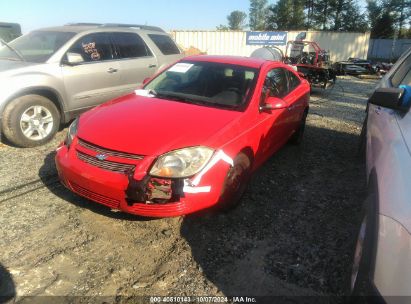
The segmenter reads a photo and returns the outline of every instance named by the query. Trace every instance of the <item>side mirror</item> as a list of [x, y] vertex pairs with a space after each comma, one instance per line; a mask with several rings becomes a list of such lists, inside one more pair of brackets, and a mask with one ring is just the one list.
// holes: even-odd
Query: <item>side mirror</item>
[[298, 74], [300, 77], [305, 79], [306, 77], [304, 73], [300, 72], [298, 72]]
[[411, 97], [409, 93], [407, 93], [407, 88], [377, 88], [369, 99], [369, 103], [391, 109], [397, 110], [402, 112], [406, 112], [410, 109], [411, 103]]
[[67, 52], [69, 53], [66, 53], [64, 60], [63, 58], [63, 63], [72, 66], [77, 65], [85, 62], [81, 54], [77, 53]]
[[288, 106], [285, 101], [277, 97], [267, 97], [265, 100], [264, 105], [263, 103], [260, 107], [260, 111], [269, 112], [279, 109], [284, 109], [288, 107]]
[[143, 85], [149, 82], [151, 78], [149, 77], [148, 77], [144, 79], [142, 83]]

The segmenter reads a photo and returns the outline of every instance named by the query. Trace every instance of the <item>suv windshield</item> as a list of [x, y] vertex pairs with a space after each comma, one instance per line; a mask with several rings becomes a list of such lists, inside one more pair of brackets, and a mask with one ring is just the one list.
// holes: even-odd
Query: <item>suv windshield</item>
[[46, 61], [70, 39], [75, 35], [75, 33], [69, 32], [43, 31], [33, 31], [10, 42], [9, 46], [0, 46], [0, 59], [5, 59], [19, 60], [24, 59], [25, 61], [32, 62], [41, 63]]
[[144, 89], [149, 90], [157, 97], [196, 104], [242, 110], [246, 106], [251, 95], [257, 78], [257, 69], [235, 65], [207, 62], [178, 62], [162, 73], [144, 87]]

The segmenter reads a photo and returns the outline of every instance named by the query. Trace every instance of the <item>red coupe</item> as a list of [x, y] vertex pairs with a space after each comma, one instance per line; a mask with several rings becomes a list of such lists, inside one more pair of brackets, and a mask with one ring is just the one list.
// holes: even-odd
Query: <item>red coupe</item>
[[310, 87], [307, 81], [303, 79], [290, 67], [282, 63], [253, 58], [224, 56], [194, 56], [185, 58], [160, 72], [132, 94], [108, 102], [85, 113], [73, 122], [69, 128], [67, 138], [57, 150], [56, 163], [60, 179], [68, 189], [95, 202], [126, 212], [151, 217], [163, 217], [183, 215], [216, 205], [226, 208], [236, 203], [243, 193], [251, 173], [288, 141], [298, 143], [302, 140], [308, 108]]

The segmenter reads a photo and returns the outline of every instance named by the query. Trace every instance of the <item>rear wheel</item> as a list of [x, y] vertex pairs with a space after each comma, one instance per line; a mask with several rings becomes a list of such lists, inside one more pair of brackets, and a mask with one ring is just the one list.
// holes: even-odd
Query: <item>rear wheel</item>
[[222, 193], [219, 203], [217, 205], [218, 209], [225, 211], [229, 210], [237, 206], [245, 191], [247, 187], [249, 180], [251, 176], [251, 162], [248, 156], [243, 153], [239, 153], [233, 162], [233, 165], [228, 172], [226, 176]]
[[3, 114], [3, 128], [5, 137], [12, 143], [21, 147], [32, 147], [44, 144], [50, 140], [58, 130], [60, 122], [60, 115], [58, 109], [51, 100], [39, 95], [30, 94], [16, 98], [7, 105]]

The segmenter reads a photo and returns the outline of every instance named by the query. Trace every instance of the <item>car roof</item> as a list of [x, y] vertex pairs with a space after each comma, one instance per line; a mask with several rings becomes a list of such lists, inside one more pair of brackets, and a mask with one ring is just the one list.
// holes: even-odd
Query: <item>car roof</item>
[[75, 33], [79, 33], [89, 31], [146, 31], [155, 32], [163, 34], [166, 34], [165, 31], [158, 27], [145, 25], [131, 24], [111, 24], [89, 23], [74, 23], [61, 26], [50, 27], [38, 29], [36, 30], [43, 31], [70, 32]]
[[223, 63], [237, 65], [245, 66], [255, 68], [259, 68], [265, 63], [269, 62], [268, 60], [257, 58], [241, 56], [227, 56], [207, 55], [197, 55], [193, 56], [189, 56], [184, 58], [183, 61], [193, 61], [210, 62]]

